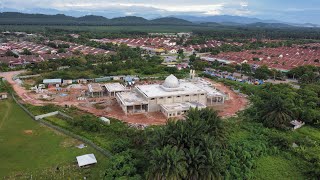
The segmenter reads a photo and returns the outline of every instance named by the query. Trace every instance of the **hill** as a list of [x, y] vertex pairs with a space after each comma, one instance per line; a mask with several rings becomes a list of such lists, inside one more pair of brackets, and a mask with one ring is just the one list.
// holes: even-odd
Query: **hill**
[[211, 22], [221, 23], [230, 22], [238, 24], [250, 24], [259, 22], [268, 23], [279, 23], [279, 21], [271, 20], [264, 20], [256, 18], [247, 17], [241, 16], [221, 15], [217, 15], [215, 16], [206, 16], [202, 17], [192, 16], [175, 16], [175, 17], [189, 21], [196, 23]]
[[292, 28], [293, 26], [287, 24], [281, 23], [267, 23], [257, 22], [259, 23], [255, 23], [244, 25], [247, 27], [262, 28]]
[[116, 25], [139, 25], [150, 24], [150, 22], [148, 20], [141, 17], [133, 16], [127, 16], [125, 17], [120, 17], [111, 19], [111, 24]]
[[155, 24], [173, 24], [178, 25], [176, 24], [185, 25], [189, 25], [193, 24], [192, 22], [185, 20], [173, 17], [166, 17], [162, 18], [159, 18], [151, 20], [152, 23]]
[[0, 24], [3, 25], [192, 25], [192, 23], [188, 21], [172, 17], [160, 18], [152, 20], [148, 20], [144, 18], [135, 16], [118, 17], [118, 18], [109, 19], [102, 16], [89, 15], [77, 18], [71, 16], [67, 16], [63, 14], [50, 15], [40, 14], [29, 14], [13, 12], [4, 12], [0, 14]]
[[77, 18], [77, 20], [84, 21], [97, 21], [97, 22], [99, 21], [104, 22], [102, 21], [106, 21], [110, 20], [102, 16], [88, 15], [86, 16], [85, 16]]

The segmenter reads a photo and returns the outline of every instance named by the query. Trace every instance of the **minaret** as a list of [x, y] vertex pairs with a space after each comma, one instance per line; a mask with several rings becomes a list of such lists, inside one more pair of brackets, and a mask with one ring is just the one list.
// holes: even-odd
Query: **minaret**
[[195, 79], [195, 70], [190, 70], [190, 79], [193, 80]]

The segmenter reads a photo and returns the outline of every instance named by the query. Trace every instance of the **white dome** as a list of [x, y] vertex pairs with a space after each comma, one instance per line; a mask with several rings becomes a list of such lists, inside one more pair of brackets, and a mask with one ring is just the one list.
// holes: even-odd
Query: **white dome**
[[179, 86], [179, 81], [175, 76], [171, 74], [171, 75], [166, 78], [164, 83], [163, 84], [164, 87], [169, 88], [178, 88]]

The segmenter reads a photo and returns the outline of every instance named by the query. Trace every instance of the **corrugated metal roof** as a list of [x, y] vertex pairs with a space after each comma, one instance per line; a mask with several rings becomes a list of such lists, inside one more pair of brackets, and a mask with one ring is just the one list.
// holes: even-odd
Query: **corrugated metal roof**
[[43, 82], [43, 84], [48, 84], [57, 83], [57, 84], [62, 82], [62, 79], [44, 79]]

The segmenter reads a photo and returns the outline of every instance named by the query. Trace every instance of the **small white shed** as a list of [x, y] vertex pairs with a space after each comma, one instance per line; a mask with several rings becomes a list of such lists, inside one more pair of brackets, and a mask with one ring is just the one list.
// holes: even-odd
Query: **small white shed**
[[110, 120], [108, 118], [104, 117], [100, 117], [99, 119], [109, 125], [110, 125]]
[[97, 162], [96, 158], [95, 158], [94, 154], [85, 154], [87, 155], [78, 156], [76, 157], [78, 164], [79, 167], [88, 166], [86, 165], [96, 164]]
[[6, 93], [0, 93], [0, 100], [3, 99], [7, 99], [8, 98], [8, 94]]

